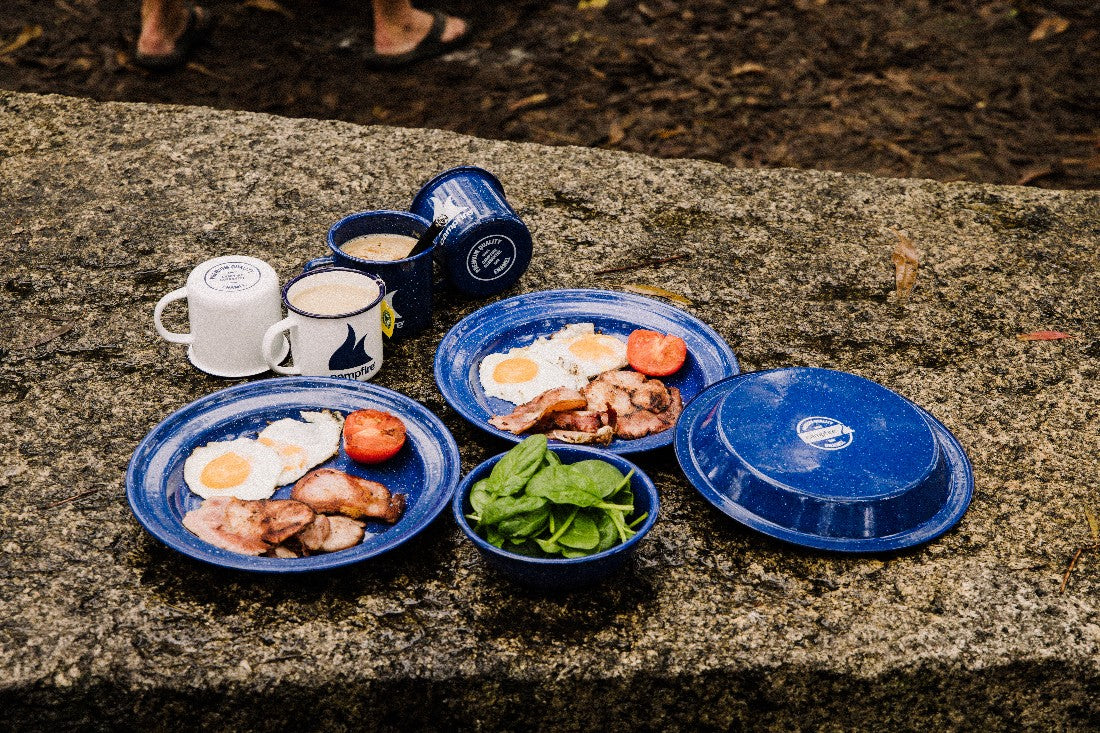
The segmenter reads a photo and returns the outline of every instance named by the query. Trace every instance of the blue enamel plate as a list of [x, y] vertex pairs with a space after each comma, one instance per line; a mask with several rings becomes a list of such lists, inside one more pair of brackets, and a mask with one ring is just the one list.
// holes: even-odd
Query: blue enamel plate
[[973, 474], [964, 450], [951, 433], [929, 413], [902, 396], [874, 382], [852, 374], [817, 368], [787, 368], [746, 374], [722, 381], [702, 392], [687, 406], [676, 427], [676, 456], [689, 481], [719, 510], [759, 532], [802, 546], [844, 552], [880, 552], [913, 546], [936, 538], [960, 521], [969, 504], [973, 489]]
[[[224, 567], [257, 572], [286, 573], [314, 571], [356, 563], [395, 548], [421, 531], [447, 506], [460, 478], [460, 458], [455, 440], [439, 418], [417, 402], [397, 392], [361, 381], [316, 377], [293, 377], [263, 380], [229, 388], [198, 399], [167, 417], [144, 438], [133, 454], [126, 476], [127, 496], [135, 517], [148, 532], [171, 548], [197, 560]], [[183, 514], [199, 506], [202, 500], [188, 489], [183, 478], [183, 463], [195, 448], [211, 442], [256, 436], [269, 422], [284, 418], [300, 419], [301, 411], [333, 410], [345, 414], [364, 408], [383, 410], [400, 418], [407, 429], [407, 441], [396, 456], [378, 465], [363, 465], [350, 460], [341, 447], [337, 455], [320, 465], [382, 483], [393, 492], [407, 495], [405, 515], [393, 526], [383, 522], [368, 522], [362, 543], [347, 550], [292, 559], [247, 556], [221, 549], [201, 540], [182, 525]], [[293, 485], [281, 486], [272, 498], [288, 498]]]
[[[660, 378], [667, 386], [679, 388], [685, 405], [707, 386], [739, 372], [738, 362], [731, 349], [719, 334], [694, 316], [665, 303], [633, 294], [599, 290], [556, 290], [530, 293], [502, 300], [482, 308], [463, 319], [444, 336], [436, 352], [434, 370], [436, 382], [446, 401], [462, 416], [477, 427], [511, 442], [518, 442], [525, 437], [497, 429], [488, 423], [490, 416], [510, 414], [515, 407], [512, 403], [486, 395], [480, 384], [479, 365], [487, 355], [531, 344], [538, 337], [550, 335], [571, 323], [593, 323], [596, 331], [626, 339], [632, 331], [641, 328], [679, 336], [687, 343], [688, 359], [675, 375]], [[643, 452], [672, 444], [672, 429], [633, 440], [615, 438], [605, 449], [620, 454]]]

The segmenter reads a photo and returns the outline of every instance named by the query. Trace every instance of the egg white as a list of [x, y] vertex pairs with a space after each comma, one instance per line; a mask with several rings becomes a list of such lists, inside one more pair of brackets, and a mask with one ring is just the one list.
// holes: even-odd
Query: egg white
[[257, 441], [275, 450], [281, 459], [281, 471], [277, 480], [277, 485], [283, 485], [296, 481], [312, 469], [338, 452], [344, 420], [341, 414], [326, 410], [321, 412], [304, 411], [300, 413], [304, 422], [290, 418], [280, 419], [270, 424], [259, 434]]
[[[607, 334], [596, 334], [593, 323], [577, 323], [567, 325], [549, 337], [538, 340], [532, 347], [539, 356], [558, 365], [567, 372], [589, 379], [609, 370], [623, 368], [628, 364], [626, 343], [620, 338]], [[592, 345], [597, 345], [597, 353], [593, 353]]]
[[[529, 347], [513, 348], [507, 352], [491, 354], [483, 358], [479, 366], [479, 378], [482, 388], [486, 394], [518, 405], [528, 402], [544, 392], [559, 387], [579, 389], [587, 384], [587, 380], [574, 374], [570, 374], [559, 366], [542, 358]], [[500, 381], [495, 374], [498, 366], [509, 359], [527, 359], [535, 370], [530, 377], [519, 382]]]
[[[204, 499], [229, 496], [244, 500], [266, 499], [273, 495], [278, 485], [277, 480], [282, 468], [282, 461], [274, 449], [247, 438], [239, 438], [234, 440], [215, 442], [196, 448], [184, 462], [184, 480], [191, 491]], [[211, 486], [204, 482], [203, 471], [215, 460], [232, 452], [247, 464], [247, 470], [240, 481], [231, 486]]]

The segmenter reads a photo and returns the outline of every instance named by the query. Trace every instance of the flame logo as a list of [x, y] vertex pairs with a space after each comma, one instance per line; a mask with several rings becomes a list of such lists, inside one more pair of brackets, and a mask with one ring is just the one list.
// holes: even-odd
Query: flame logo
[[342, 371], [356, 368], [373, 361], [372, 357], [366, 352], [364, 343], [367, 337], [365, 336], [357, 341], [355, 332], [350, 324], [348, 324], [348, 335], [342, 344], [331, 356], [328, 365], [329, 369], [335, 371]]

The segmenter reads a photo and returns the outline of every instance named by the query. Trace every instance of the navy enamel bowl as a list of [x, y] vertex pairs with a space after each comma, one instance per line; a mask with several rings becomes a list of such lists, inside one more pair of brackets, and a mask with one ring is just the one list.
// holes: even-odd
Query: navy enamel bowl
[[654, 482], [634, 464], [618, 455], [594, 448], [551, 445], [550, 449], [566, 464], [591, 459], [600, 459], [612, 464], [625, 475], [632, 470], [631, 485], [635, 500], [634, 518], [648, 512], [647, 517], [628, 540], [605, 551], [581, 558], [570, 559], [536, 558], [519, 555], [497, 548], [476, 533], [465, 515], [473, 511], [468, 496], [471, 488], [477, 481], [488, 476], [494, 466], [505, 454], [496, 455], [474, 468], [460, 484], [452, 501], [452, 509], [458, 525], [483, 555], [490, 566], [509, 579], [532, 588], [551, 591], [563, 591], [595, 584], [622, 566], [656, 521], [659, 510], [659, 496]]

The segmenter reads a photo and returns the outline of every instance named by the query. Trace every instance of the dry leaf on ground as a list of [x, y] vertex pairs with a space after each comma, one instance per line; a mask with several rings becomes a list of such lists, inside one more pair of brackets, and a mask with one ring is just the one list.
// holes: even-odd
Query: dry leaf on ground
[[1046, 330], [1042, 331], [1036, 331], [1024, 334], [1018, 334], [1016, 338], [1021, 341], [1047, 341], [1064, 339], [1069, 338], [1074, 338], [1071, 334], [1059, 331]]
[[753, 73], [766, 73], [767, 69], [763, 66], [761, 64], [748, 62], [734, 67], [730, 72], [732, 76], [736, 76]]
[[899, 232], [893, 232], [898, 239], [894, 247], [892, 255], [892, 261], [895, 266], [895, 277], [897, 297], [899, 302], [906, 302], [916, 282], [918, 267], [918, 253], [912, 240], [904, 234]]
[[612, 146], [617, 145], [622, 142], [625, 137], [625, 130], [620, 121], [617, 118], [610, 123], [607, 143]]
[[538, 93], [516, 101], [509, 104], [508, 109], [509, 112], [514, 112], [521, 109], [538, 105], [547, 101], [550, 96], [546, 93]]
[[683, 296], [668, 290], [654, 286], [642, 285], [629, 284], [621, 286], [624, 290], [644, 295], [648, 295], [660, 297], [685, 305], [692, 305], [693, 301]]
[[274, 0], [246, 0], [242, 3], [242, 7], [252, 8], [268, 12], [273, 12], [281, 14], [290, 19], [294, 18], [294, 14]]
[[1046, 18], [1039, 23], [1031, 33], [1028, 40], [1032, 42], [1042, 41], [1051, 36], [1059, 34], [1067, 30], [1070, 24], [1067, 19], [1055, 15]]
[[42, 35], [43, 31], [42, 27], [38, 25], [25, 25], [15, 39], [6, 45], [0, 48], [0, 57], [9, 54], [21, 48]]

